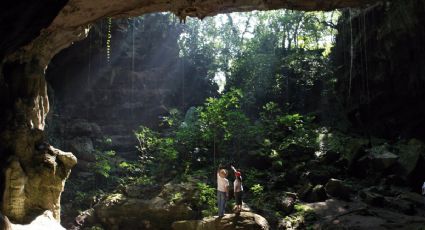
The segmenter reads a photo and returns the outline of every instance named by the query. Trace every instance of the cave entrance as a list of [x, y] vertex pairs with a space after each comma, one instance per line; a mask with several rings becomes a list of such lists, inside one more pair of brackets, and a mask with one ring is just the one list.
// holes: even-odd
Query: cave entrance
[[[72, 211], [90, 206], [92, 197], [101, 191], [111, 191], [125, 178], [142, 173], [133, 171], [142, 169], [139, 165], [143, 154], [136, 148], [140, 143], [134, 133], [141, 125], [165, 134], [172, 126], [168, 122], [177, 116], [181, 119], [189, 116], [195, 107], [203, 105], [208, 97], [218, 98], [222, 92], [235, 87], [245, 87], [247, 94], [259, 100], [249, 106], [250, 117], [256, 117], [260, 111], [260, 104], [267, 100], [281, 100], [280, 105], [291, 104], [306, 112], [316, 111], [319, 100], [310, 100], [322, 95], [324, 82], [329, 80], [328, 70], [326, 66], [336, 33], [336, 25], [341, 12], [307, 12], [284, 10], [276, 11], [224, 14], [199, 20], [190, 19], [183, 23], [173, 14], [163, 13], [149, 14], [142, 17], [126, 19], [104, 19], [94, 24], [87, 38], [62, 51], [52, 59], [46, 73], [51, 110], [47, 118], [46, 132], [51, 144], [76, 155], [79, 161], [66, 185], [62, 200], [65, 215], [76, 215]], [[148, 183], [149, 177], [136, 178], [141, 183]], [[247, 90], [252, 84], [258, 84], [258, 89], [251, 91]], [[263, 66], [257, 70], [253, 68], [255, 63]], [[256, 83], [247, 82], [243, 79], [248, 78]], [[267, 94], [268, 90], [278, 92], [273, 94]], [[310, 57], [312, 61], [301, 61]], [[257, 167], [269, 167], [265, 164]]]

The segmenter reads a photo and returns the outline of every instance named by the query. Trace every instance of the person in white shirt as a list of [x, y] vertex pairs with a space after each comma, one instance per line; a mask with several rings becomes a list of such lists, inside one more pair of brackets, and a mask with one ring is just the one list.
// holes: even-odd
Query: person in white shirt
[[226, 202], [229, 196], [229, 182], [226, 178], [228, 174], [226, 169], [219, 169], [217, 172], [217, 190], [218, 210], [218, 215], [219, 217], [223, 217], [225, 212]]

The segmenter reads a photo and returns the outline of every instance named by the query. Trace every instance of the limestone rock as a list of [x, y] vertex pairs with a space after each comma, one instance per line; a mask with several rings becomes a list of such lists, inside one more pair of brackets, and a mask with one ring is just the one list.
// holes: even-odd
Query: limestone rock
[[240, 215], [232, 214], [228, 214], [221, 218], [213, 217], [207, 217], [201, 220], [195, 220], [177, 221], [172, 224], [172, 229], [175, 230], [231, 230], [235, 229], [258, 230], [269, 230], [269, 224], [265, 218], [257, 214], [249, 212], [241, 212]]
[[412, 139], [406, 144], [399, 144], [400, 154], [399, 165], [400, 163], [400, 174], [406, 178], [409, 178], [414, 170], [418, 167], [418, 164], [425, 153], [425, 144], [418, 140], [414, 139]]
[[384, 153], [372, 155], [373, 164], [375, 169], [381, 170], [385, 170], [389, 168], [394, 165], [397, 161], [399, 157], [399, 156], [396, 155], [390, 152], [382, 152]]
[[177, 220], [193, 218], [194, 212], [187, 206], [182, 204], [178, 205], [171, 204], [170, 202], [159, 197], [155, 197], [151, 199], [147, 200], [131, 198], [126, 197], [121, 194], [111, 194], [94, 207], [95, 214], [96, 218], [102, 225], [108, 229], [131, 229], [144, 228], [149, 225], [155, 229], [165, 229], [169, 228], [172, 222]]
[[359, 196], [362, 198], [365, 203], [375, 206], [382, 207], [384, 206], [385, 202], [384, 196], [378, 193], [377, 192], [374, 188], [369, 188], [367, 189], [363, 189], [363, 190], [359, 192]]
[[411, 202], [414, 206], [419, 208], [423, 208], [425, 205], [424, 197], [416, 193], [410, 192], [406, 192], [399, 195], [398, 198], [404, 200]]
[[325, 187], [325, 189], [326, 193], [333, 197], [340, 198], [346, 200], [348, 200], [352, 191], [343, 181], [337, 179], [333, 179], [333, 178], [329, 180]]
[[347, 202], [333, 199], [329, 199], [324, 202], [320, 202], [307, 204], [318, 217], [321, 220], [311, 225], [318, 229], [421, 229], [425, 223], [425, 218], [420, 216], [414, 216], [406, 215], [392, 209], [385, 209], [372, 206], [368, 206], [361, 202], [356, 201], [352, 202]]
[[309, 202], [315, 202], [322, 201], [326, 200], [327, 196], [323, 185], [317, 185], [313, 187], [311, 184], [305, 184], [298, 192], [298, 196], [299, 194], [300, 199]]
[[286, 197], [282, 197], [278, 203], [278, 207], [277, 208], [286, 214], [290, 214], [293, 211], [296, 199], [294, 196], [284, 196]]
[[71, 140], [67, 143], [68, 149], [70, 149], [78, 158], [79, 159], [85, 160], [90, 162], [95, 160], [93, 143], [91, 139], [87, 137], [81, 137], [77, 136], [77, 137]]
[[[106, 197], [94, 206], [94, 216], [97, 223], [109, 229], [143, 229], [149, 227], [155, 229], [170, 229], [171, 224], [175, 221], [194, 218], [196, 213], [190, 207], [196, 189], [194, 187], [197, 183], [190, 182], [177, 184], [171, 183], [165, 184], [158, 194], [158, 187], [154, 186], [143, 188], [139, 186], [127, 186], [124, 190], [127, 195], [121, 194], [112, 194]], [[136, 191], [140, 188], [140, 192]]]
[[6, 167], [5, 190], [3, 196], [3, 213], [9, 217], [13, 221], [21, 222], [32, 219], [31, 214], [40, 214], [46, 210], [51, 210], [54, 218], [60, 221], [60, 195], [64, 188], [64, 183], [69, 174], [71, 169], [77, 162], [75, 156], [68, 152], [63, 152], [50, 146], [48, 148], [34, 155], [31, 162], [24, 162], [20, 161], [15, 157], [10, 158], [8, 166]]
[[368, 143], [368, 141], [364, 139], [356, 138], [350, 138], [347, 142], [345, 147], [345, 151], [343, 154], [343, 158], [347, 160], [348, 164], [348, 167], [352, 167], [357, 159], [358, 159], [363, 156], [364, 152], [363, 150]]
[[416, 213], [416, 211], [414, 206], [412, 203], [405, 200], [400, 199], [392, 197], [384, 197], [385, 205], [385, 206], [401, 212], [408, 215], [412, 215]]
[[305, 200], [310, 192], [312, 191], [313, 186], [309, 183], [305, 184], [297, 191], [297, 193], [299, 198], [303, 200]]
[[311, 202], [323, 201], [326, 200], [327, 196], [323, 185], [316, 185], [312, 190], [310, 194], [307, 198], [308, 201]]

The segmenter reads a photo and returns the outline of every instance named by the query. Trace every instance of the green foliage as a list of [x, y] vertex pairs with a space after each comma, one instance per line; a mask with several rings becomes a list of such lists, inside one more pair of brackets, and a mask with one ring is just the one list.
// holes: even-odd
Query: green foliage
[[149, 172], [151, 176], [156, 176], [160, 177], [164, 175], [168, 169], [172, 168], [175, 165], [178, 154], [177, 150], [175, 148], [175, 139], [170, 137], [160, 137], [159, 133], [156, 132], [146, 127], [141, 126], [138, 131], [135, 132], [135, 135], [138, 141], [138, 146], [136, 146], [140, 154], [141, 163], [145, 169]]
[[264, 152], [270, 153], [269, 155], [271, 159], [277, 160], [280, 153], [285, 151], [289, 146], [294, 145], [303, 146], [307, 148], [317, 148], [318, 146], [317, 139], [318, 135], [316, 126], [313, 123], [314, 117], [301, 115], [297, 113], [293, 114], [288, 114], [283, 112], [275, 102], [268, 102], [263, 108], [263, 110], [260, 114], [260, 119], [264, 137], [263, 145]]
[[173, 194], [171, 198], [171, 203], [176, 203], [181, 200], [182, 200], [183, 197], [181, 193], [179, 192], [177, 192]]
[[265, 197], [264, 188], [262, 185], [258, 184], [254, 184], [254, 185], [250, 187], [250, 191], [252, 195], [251, 202], [255, 207], [260, 207], [263, 205], [261, 205], [264, 201]]
[[95, 154], [96, 161], [94, 167], [94, 169], [95, 173], [96, 173], [103, 176], [103, 177], [108, 178], [112, 169], [110, 162], [113, 157], [115, 157], [115, 151], [111, 150], [103, 152], [97, 151]]
[[198, 202], [198, 205], [202, 211], [202, 215], [205, 217], [206, 216], [211, 216], [217, 213], [218, 209], [216, 203], [216, 193], [215, 188], [211, 187], [207, 184], [203, 183], [198, 183], [197, 186], [198, 191], [199, 189], [199, 193], [197, 198]]
[[294, 213], [284, 218], [284, 222], [286, 222], [286, 226], [292, 227], [294, 228], [311, 229], [315, 229], [311, 226], [311, 222], [316, 221], [317, 217], [312, 208], [302, 204], [295, 204], [294, 209]]
[[[227, 153], [224, 157], [231, 159], [239, 158], [239, 154], [247, 145], [243, 146], [242, 143], [250, 143], [254, 136], [253, 127], [249, 119], [242, 109], [240, 104], [240, 100], [243, 96], [240, 90], [234, 89], [224, 94], [219, 98], [208, 98], [204, 106], [199, 108], [199, 116], [200, 130], [203, 141], [209, 144], [215, 150], [214, 155], [216, 152], [221, 153]], [[230, 153], [234, 153], [231, 156]]]
[[263, 186], [259, 184], [254, 184], [256, 185], [253, 185], [250, 189], [252, 193], [255, 197], [259, 197], [263, 195], [263, 190], [264, 190]]

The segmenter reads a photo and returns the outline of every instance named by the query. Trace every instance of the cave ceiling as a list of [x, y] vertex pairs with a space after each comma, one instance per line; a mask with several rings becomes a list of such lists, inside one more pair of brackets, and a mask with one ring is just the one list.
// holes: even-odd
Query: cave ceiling
[[[87, 34], [89, 25], [102, 18], [109, 17], [131, 17], [154, 12], [172, 12], [183, 20], [187, 17], [193, 17], [202, 18], [220, 13], [259, 10], [268, 10], [285, 8], [289, 9], [310, 11], [317, 10], [330, 10], [348, 7], [359, 7], [376, 2], [376, 0], [112, 0], [50, 0], [32, 1], [19, 0], [15, 1], [3, 1], [0, 8], [0, 32], [2, 36], [0, 40], [0, 59], [23, 47], [13, 58], [25, 59], [25, 55], [39, 53], [41, 62], [48, 62], [52, 56], [75, 41], [82, 39]], [[36, 50], [43, 46], [43, 50]]]

